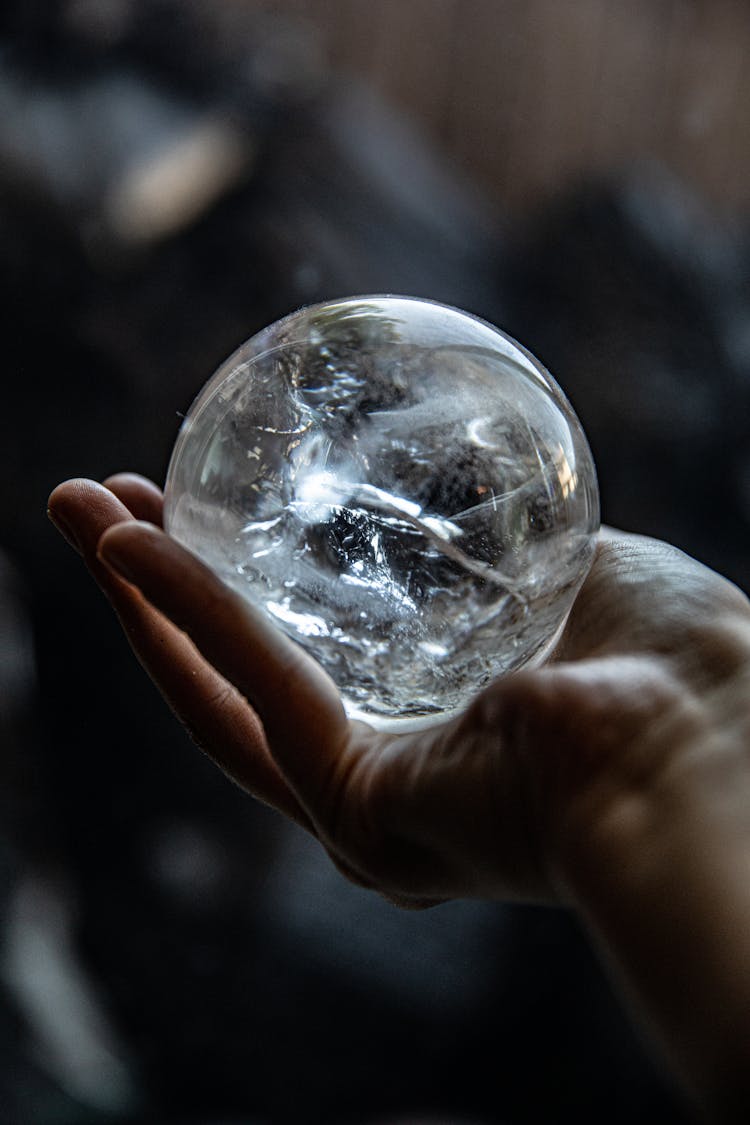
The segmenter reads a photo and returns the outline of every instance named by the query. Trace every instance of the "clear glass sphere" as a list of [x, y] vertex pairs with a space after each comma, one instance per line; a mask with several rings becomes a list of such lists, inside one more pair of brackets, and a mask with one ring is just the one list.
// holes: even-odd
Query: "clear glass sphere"
[[332, 301], [298, 311], [254, 336], [221, 367], [197, 397], [179, 433], [168, 473], [165, 512], [166, 529], [315, 657], [339, 686], [348, 712], [379, 727], [425, 725], [460, 710], [491, 678], [543, 659], [557, 637], [591, 563], [599, 521], [596, 473], [582, 428], [556, 382], [528, 352], [493, 326], [455, 309], [419, 299], [376, 296]]

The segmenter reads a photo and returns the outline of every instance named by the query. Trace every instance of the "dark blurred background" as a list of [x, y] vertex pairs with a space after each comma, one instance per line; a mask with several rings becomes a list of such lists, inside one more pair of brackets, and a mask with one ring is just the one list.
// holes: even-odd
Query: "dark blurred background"
[[46, 494], [61, 479], [131, 468], [162, 480], [181, 413], [220, 361], [256, 330], [304, 302], [363, 292], [400, 292], [444, 300], [486, 317], [519, 338], [550, 367], [575, 404], [595, 451], [606, 521], [671, 540], [750, 588], [750, 421], [750, 16], [744, 0], [504, 0], [314, 0], [263, 4], [239, 0], [7, 0], [0, 11], [0, 310], [5, 391], [0, 420], [5, 485], [0, 494], [0, 1121], [5, 1125], [211, 1125], [598, 1122], [686, 1121], [677, 1096], [633, 1029], [572, 917], [558, 910], [457, 903], [423, 914], [403, 914], [343, 882], [305, 838], [244, 798], [192, 747], [140, 672], [101, 599], [44, 517]]

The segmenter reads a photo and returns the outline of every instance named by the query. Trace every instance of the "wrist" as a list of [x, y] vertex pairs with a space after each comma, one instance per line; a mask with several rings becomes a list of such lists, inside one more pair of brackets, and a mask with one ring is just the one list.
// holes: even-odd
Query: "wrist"
[[657, 768], [631, 775], [629, 788], [599, 802], [570, 820], [557, 872], [562, 895], [577, 910], [635, 1008], [688, 1088], [708, 1106], [717, 1120], [735, 1120], [736, 1107], [750, 1102], [750, 761], [750, 663], [746, 662], [721, 684], [697, 698], [686, 690], [684, 703], [670, 723], [653, 720], [659, 736], [650, 746]]

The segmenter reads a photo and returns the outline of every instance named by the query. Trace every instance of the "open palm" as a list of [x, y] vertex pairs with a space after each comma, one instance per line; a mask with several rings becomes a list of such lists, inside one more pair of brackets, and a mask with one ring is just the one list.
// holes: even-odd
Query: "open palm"
[[664, 543], [608, 532], [601, 534], [596, 559], [552, 660], [545, 668], [504, 677], [485, 689], [462, 716], [413, 734], [387, 735], [347, 719], [333, 683], [309, 656], [219, 581], [203, 564], [159, 530], [162, 496], [154, 484], [125, 473], [101, 485], [85, 480], [65, 482], [50, 497], [50, 514], [77, 547], [112, 602], [135, 653], [199, 745], [247, 791], [313, 831], [346, 875], [402, 903], [416, 905], [455, 896], [565, 898], [564, 868], [581, 837], [598, 830], [635, 789], [657, 784], [685, 742], [685, 724], [699, 724], [713, 689], [710, 667], [723, 672], [739, 652], [737, 630], [748, 629], [748, 601], [732, 585]]
[[452, 897], [525, 898], [572, 904], [683, 1080], [716, 1121], [747, 1121], [750, 1087], [750, 602], [730, 583], [665, 543], [606, 531], [553, 656], [546, 667], [502, 677], [480, 693], [462, 716], [417, 733], [390, 737], [347, 719], [335, 687], [315, 662], [159, 529], [163, 501], [158, 487], [126, 473], [101, 485], [80, 479], [60, 485], [50, 497], [50, 514], [106, 592], [140, 661], [197, 742], [241, 787], [314, 833], [345, 875], [405, 906], [424, 906]]

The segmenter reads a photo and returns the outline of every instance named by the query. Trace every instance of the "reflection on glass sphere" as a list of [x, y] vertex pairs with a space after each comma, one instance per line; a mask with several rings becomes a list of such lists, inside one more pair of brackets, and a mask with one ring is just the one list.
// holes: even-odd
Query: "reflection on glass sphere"
[[178, 435], [166, 482], [166, 529], [315, 657], [339, 685], [348, 712], [383, 728], [426, 724], [459, 710], [491, 679], [543, 658], [557, 637], [592, 560], [598, 523], [598, 492], [592, 458], [580, 424], [558, 386], [536, 359], [498, 329], [457, 310], [421, 299], [379, 296], [334, 301], [300, 310], [256, 335], [226, 362], [198, 395]]

